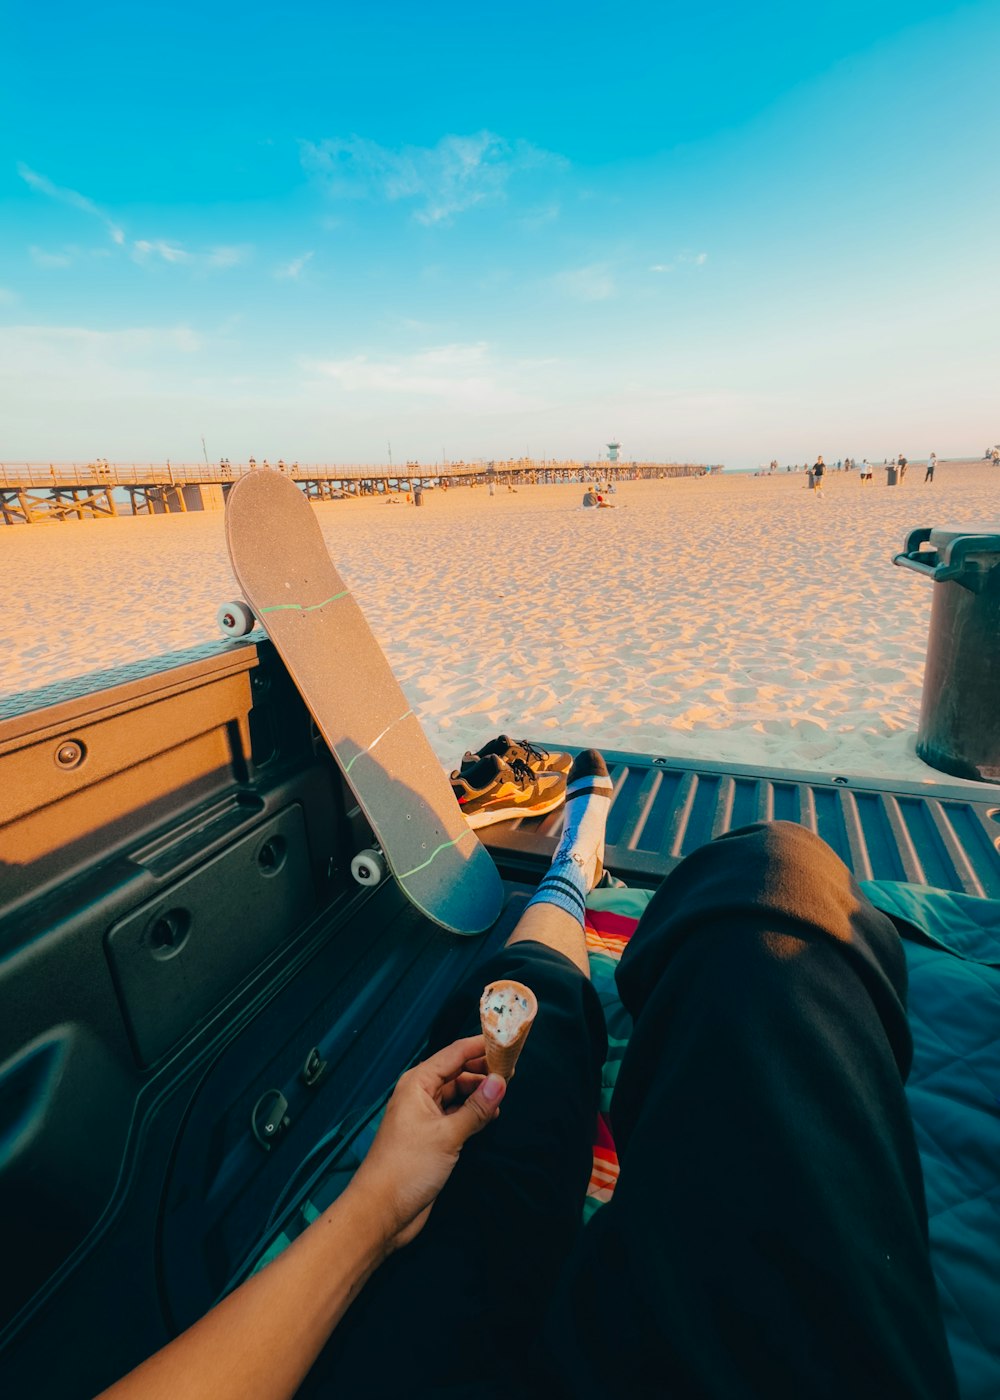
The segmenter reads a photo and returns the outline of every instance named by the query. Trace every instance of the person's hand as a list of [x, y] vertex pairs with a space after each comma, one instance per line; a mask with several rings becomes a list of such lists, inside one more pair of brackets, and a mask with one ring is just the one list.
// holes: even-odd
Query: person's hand
[[487, 1075], [482, 1035], [456, 1041], [405, 1073], [397, 1083], [374, 1142], [348, 1189], [358, 1196], [366, 1196], [369, 1206], [385, 1221], [386, 1245], [389, 1252], [410, 1242], [422, 1229], [434, 1200], [452, 1172], [465, 1141], [495, 1119], [507, 1085], [500, 1075]]

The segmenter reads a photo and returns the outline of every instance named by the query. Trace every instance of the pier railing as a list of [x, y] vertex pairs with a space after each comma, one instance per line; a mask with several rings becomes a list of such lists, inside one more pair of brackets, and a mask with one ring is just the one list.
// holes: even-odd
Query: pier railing
[[309, 464], [261, 461], [204, 463], [110, 463], [103, 459], [80, 463], [0, 463], [0, 523], [8, 525], [144, 514], [162, 514], [222, 508], [228, 488], [238, 478], [260, 467], [273, 466], [301, 484], [307, 496], [316, 500], [408, 490], [423, 483], [471, 485], [500, 481], [511, 487], [560, 482], [701, 475], [721, 468], [672, 463], [586, 461], [523, 458], [472, 462], [381, 464]]

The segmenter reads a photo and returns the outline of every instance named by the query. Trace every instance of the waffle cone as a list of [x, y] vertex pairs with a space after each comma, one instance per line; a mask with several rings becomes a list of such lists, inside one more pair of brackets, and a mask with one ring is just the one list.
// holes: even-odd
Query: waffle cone
[[[499, 980], [489, 984], [484, 990], [480, 1003], [481, 1024], [485, 1042], [485, 1054], [489, 1073], [499, 1074], [508, 1082], [513, 1076], [517, 1062], [531, 1029], [538, 1009], [537, 1001], [533, 992], [523, 984], [510, 980]], [[501, 1043], [496, 1034], [496, 1016], [487, 1006], [489, 998], [506, 990], [526, 999], [529, 1007], [529, 1013], [521, 1025], [515, 1037], [506, 1043]]]

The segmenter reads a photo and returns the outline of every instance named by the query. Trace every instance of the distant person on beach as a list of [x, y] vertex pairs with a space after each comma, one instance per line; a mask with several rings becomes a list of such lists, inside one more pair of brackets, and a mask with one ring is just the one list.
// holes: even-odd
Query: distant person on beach
[[900, 483], [902, 482], [905, 476], [908, 463], [906, 458], [901, 453], [898, 457], [899, 479]]
[[924, 480], [925, 484], [933, 481], [936, 463], [936, 455], [933, 451], [928, 458]]
[[820, 455], [812, 468], [812, 473], [814, 481], [814, 489], [817, 491], [822, 491], [823, 485], [823, 481], [826, 469], [822, 455]]

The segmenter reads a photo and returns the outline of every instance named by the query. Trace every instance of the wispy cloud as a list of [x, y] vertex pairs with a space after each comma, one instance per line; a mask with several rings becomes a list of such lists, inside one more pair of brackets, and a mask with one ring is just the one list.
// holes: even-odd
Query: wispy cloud
[[149, 240], [141, 239], [134, 242], [132, 246], [135, 259], [141, 262], [151, 257], [158, 257], [168, 263], [179, 263], [188, 262], [191, 256], [184, 248], [179, 245], [169, 243], [164, 240]]
[[654, 273], [662, 273], [671, 272], [682, 266], [692, 266], [701, 267], [708, 261], [708, 253], [703, 251], [698, 253], [686, 252], [681, 252], [675, 255], [673, 261], [666, 263], [659, 263], [651, 265], [648, 270]]
[[0, 287], [0, 305], [10, 304], [16, 301], [16, 294], [10, 289], [4, 287]]
[[513, 177], [546, 166], [553, 169], [565, 166], [565, 160], [521, 140], [511, 142], [487, 130], [467, 136], [446, 135], [433, 147], [407, 146], [394, 150], [359, 136], [301, 143], [301, 158], [304, 169], [322, 182], [330, 194], [341, 199], [381, 198], [391, 202], [402, 200], [415, 202], [414, 218], [426, 225], [445, 224], [458, 214], [488, 202], [502, 200]]
[[359, 354], [344, 359], [308, 361], [304, 367], [324, 377], [335, 381], [345, 390], [352, 393], [372, 390], [392, 394], [409, 394], [451, 397], [459, 390], [475, 392], [483, 387], [488, 348], [484, 341], [470, 344], [453, 344], [430, 348], [409, 356], [386, 359]]
[[529, 232], [534, 232], [555, 222], [560, 217], [560, 205], [554, 202], [537, 208], [526, 211], [519, 220], [520, 227]]
[[216, 247], [204, 252], [194, 252], [177, 243], [162, 239], [150, 240], [137, 240], [131, 245], [133, 259], [140, 264], [157, 258], [169, 264], [180, 264], [208, 269], [228, 269], [246, 262], [252, 253], [248, 247], [229, 245]]
[[497, 359], [486, 342], [435, 345], [408, 355], [354, 354], [344, 358], [302, 360], [301, 365], [315, 386], [323, 385], [322, 393], [328, 397], [332, 385], [342, 392], [351, 409], [384, 408], [388, 402], [431, 414], [439, 414], [444, 403], [451, 412], [499, 413], [528, 409], [534, 405], [538, 365]]
[[187, 325], [127, 328], [111, 332], [79, 326], [43, 326], [23, 324], [0, 327], [0, 374], [26, 398], [40, 398], [58, 392], [68, 401], [81, 399], [91, 392], [102, 392], [110, 386], [141, 385], [147, 387], [163, 383], [162, 375], [172, 371], [187, 376], [191, 359], [204, 347], [200, 336]]
[[32, 260], [37, 266], [45, 268], [63, 268], [71, 266], [74, 260], [73, 256], [66, 252], [50, 252], [34, 245], [30, 245], [28, 252]]
[[112, 242], [122, 246], [125, 242], [125, 235], [123, 230], [111, 216], [91, 199], [74, 190], [58, 186], [45, 176], [33, 170], [23, 162], [19, 162], [17, 166], [18, 174], [31, 188], [53, 200], [67, 205], [97, 218], [105, 225]]
[[560, 272], [552, 279], [555, 286], [565, 294], [577, 300], [588, 302], [607, 300], [616, 294], [616, 285], [608, 263], [599, 262]]
[[102, 259], [112, 256], [112, 250], [104, 246], [85, 248], [79, 245], [71, 244], [56, 250], [44, 249], [36, 245], [30, 245], [28, 249], [29, 256], [34, 264], [39, 267], [49, 269], [67, 268], [85, 259]]
[[202, 261], [206, 267], [216, 269], [227, 269], [244, 264], [250, 260], [254, 252], [250, 245], [220, 245], [209, 250], [206, 254], [200, 255]]
[[[247, 246], [221, 245], [204, 252], [191, 251], [176, 241], [163, 239], [128, 239], [123, 227], [109, 214], [90, 198], [74, 190], [58, 186], [47, 177], [33, 170], [24, 163], [19, 161], [17, 168], [19, 176], [36, 192], [97, 219], [103, 224], [113, 244], [121, 248], [140, 264], [159, 259], [169, 264], [183, 264], [209, 269], [227, 269], [247, 261], [251, 251]], [[49, 253], [33, 245], [28, 251], [37, 265], [54, 268], [69, 266], [80, 250], [69, 250], [59, 253]]]
[[284, 280], [297, 280], [308, 263], [314, 257], [314, 250], [310, 250], [293, 259], [289, 263], [280, 265], [275, 271], [275, 277]]

